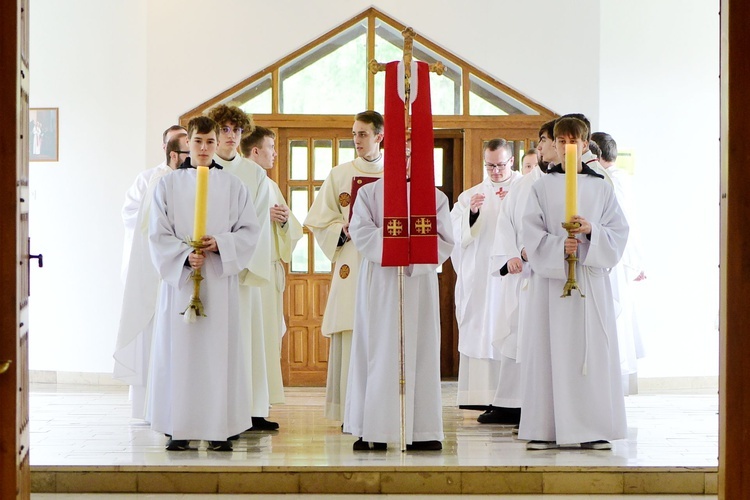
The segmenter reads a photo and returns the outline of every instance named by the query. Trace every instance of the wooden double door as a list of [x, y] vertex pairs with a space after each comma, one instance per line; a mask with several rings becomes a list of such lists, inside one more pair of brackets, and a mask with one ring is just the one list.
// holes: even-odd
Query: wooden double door
[[[332, 265], [314, 241], [313, 235], [305, 228], [303, 236], [296, 246], [291, 263], [287, 267], [287, 283], [285, 295], [285, 315], [288, 329], [282, 344], [282, 371], [285, 386], [325, 386], [326, 380], [329, 340], [321, 334], [321, 324], [330, 287]], [[279, 129], [277, 144], [279, 155], [278, 183], [292, 211], [299, 220], [303, 221], [324, 180], [334, 166], [355, 158], [356, 153], [350, 129], [289, 129]], [[441, 318], [441, 373], [443, 377], [456, 377], [458, 368], [458, 334], [454, 316], [454, 294], [455, 274], [448, 260], [440, 269], [439, 278]], [[460, 131], [441, 130], [435, 132], [435, 158], [436, 184], [447, 196], [451, 203], [461, 190], [462, 168], [462, 135]]]

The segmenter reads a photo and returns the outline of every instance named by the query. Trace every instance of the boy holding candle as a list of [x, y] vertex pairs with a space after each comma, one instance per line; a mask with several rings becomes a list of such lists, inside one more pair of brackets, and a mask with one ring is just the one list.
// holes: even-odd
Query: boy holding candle
[[[166, 450], [179, 451], [189, 449], [189, 439], [209, 440], [208, 450], [231, 451], [232, 446], [228, 438], [250, 427], [251, 419], [247, 412], [252, 400], [249, 361], [243, 354], [247, 339], [243, 338], [238, 303], [239, 274], [251, 257], [258, 241], [259, 225], [246, 188], [238, 178], [224, 171], [213, 160], [218, 138], [218, 125], [208, 117], [196, 117], [188, 123], [190, 157], [174, 172], [160, 179], [154, 195], [150, 217], [149, 236], [152, 261], [162, 280], [156, 320], [149, 398], [151, 413], [151, 428], [170, 437]], [[201, 270], [200, 297], [206, 314], [186, 323], [182, 314], [190, 302], [193, 289], [192, 272]], [[195, 211], [199, 193], [198, 169], [208, 168], [205, 211]], [[186, 241], [197, 238], [193, 228], [206, 224], [200, 240], [204, 243], [200, 254]]]
[[[611, 440], [626, 438], [624, 398], [620, 381], [619, 356], [616, 334], [614, 306], [608, 273], [622, 255], [628, 235], [628, 225], [615, 197], [612, 185], [579, 160], [588, 138], [588, 127], [581, 120], [569, 117], [560, 119], [554, 126], [555, 148], [562, 162], [554, 166], [532, 186], [523, 219], [522, 242], [533, 270], [529, 286], [529, 303], [524, 320], [524, 344], [521, 353], [523, 400], [519, 438], [528, 440], [527, 449], [534, 450], [555, 448], [561, 445], [579, 444], [584, 449], [611, 449]], [[577, 253], [576, 276], [580, 293], [574, 289], [571, 295], [561, 297], [568, 275], [568, 265], [564, 256]], [[566, 187], [566, 175], [575, 180], [577, 195], [573, 195], [574, 190]], [[562, 226], [565, 221], [579, 224], [569, 234]]]

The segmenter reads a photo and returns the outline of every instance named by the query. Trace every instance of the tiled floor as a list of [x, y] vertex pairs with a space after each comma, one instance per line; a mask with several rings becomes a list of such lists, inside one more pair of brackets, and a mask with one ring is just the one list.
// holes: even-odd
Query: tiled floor
[[[61, 478], [43, 475], [70, 471], [185, 471], [185, 466], [204, 471], [300, 471], [339, 472], [349, 470], [386, 472], [407, 470], [495, 472], [580, 472], [595, 473], [633, 471], [665, 473], [689, 471], [707, 475], [713, 484], [705, 489], [714, 494], [718, 447], [717, 394], [643, 394], [626, 398], [629, 433], [627, 440], [615, 441], [613, 451], [584, 451], [575, 449], [531, 452], [511, 432], [510, 427], [477, 424], [477, 412], [460, 410], [454, 406], [456, 383], [446, 382], [443, 386], [445, 438], [443, 452], [400, 453], [395, 442], [386, 453], [352, 451], [353, 436], [341, 434], [339, 424], [323, 419], [324, 388], [287, 388], [287, 404], [272, 408], [271, 419], [280, 422], [281, 432], [243, 434], [232, 453], [207, 452], [202, 442], [198, 451], [168, 452], [164, 450], [165, 438], [141, 422], [131, 419], [126, 390], [116, 387], [33, 384], [31, 395], [31, 462], [36, 491], [63, 491]], [[624, 492], [635, 492], [625, 479]], [[289, 493], [310, 491], [301, 486]], [[149, 495], [123, 497], [141, 500]], [[34, 496], [35, 500], [50, 498], [40, 494]], [[457, 493], [466, 492], [467, 483]], [[586, 492], [609, 493], [596, 489]], [[115, 491], [128, 491], [126, 486]]]

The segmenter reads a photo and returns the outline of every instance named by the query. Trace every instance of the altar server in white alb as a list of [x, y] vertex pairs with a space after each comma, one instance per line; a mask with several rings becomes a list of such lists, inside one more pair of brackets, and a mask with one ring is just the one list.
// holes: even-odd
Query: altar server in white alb
[[[176, 171], [162, 179], [156, 188], [150, 220], [149, 235], [152, 260], [162, 280], [154, 337], [154, 347], [149, 392], [152, 429], [170, 436], [166, 449], [177, 451], [189, 449], [189, 440], [208, 440], [208, 450], [231, 451], [232, 445], [228, 438], [249, 428], [252, 422], [248, 409], [252, 401], [251, 360], [244, 355], [248, 331], [240, 324], [239, 275], [252, 256], [259, 237], [260, 227], [246, 187], [237, 177], [223, 170], [212, 159], [217, 145], [218, 125], [208, 117], [196, 117], [189, 122], [190, 158]], [[209, 166], [207, 198], [206, 235], [201, 238], [204, 245], [202, 254], [197, 254], [185, 240], [192, 239], [195, 224], [196, 166]], [[203, 277], [200, 293], [206, 316], [187, 323], [183, 314], [189, 304], [194, 286], [190, 277], [194, 269], [200, 269]]]
[[[285, 403], [281, 366], [281, 342], [286, 330], [283, 314], [283, 298], [285, 286], [285, 269], [282, 261], [290, 263], [295, 245], [303, 235], [302, 225], [290, 210], [276, 182], [269, 178], [270, 198], [269, 214], [271, 235], [270, 274], [269, 282], [260, 287], [263, 309], [264, 337], [270, 404]], [[257, 126], [253, 132], [244, 136], [241, 141], [241, 151], [246, 160], [262, 167], [267, 174], [272, 170], [276, 159], [275, 134], [268, 128]]]
[[[524, 320], [524, 345], [521, 358], [523, 399], [519, 438], [529, 440], [526, 447], [531, 450], [546, 449], [573, 444], [585, 449], [612, 449], [611, 441], [625, 438], [627, 432], [613, 300], [608, 271], [620, 261], [628, 236], [628, 225], [616, 199], [612, 185], [579, 160], [577, 179], [577, 205], [570, 221], [581, 224], [569, 238], [563, 226], [566, 210], [565, 145], [574, 143], [580, 156], [588, 136], [586, 124], [576, 118], [562, 118], [554, 126], [554, 140], [562, 164], [555, 165], [532, 186], [523, 220], [522, 241], [533, 270], [529, 286], [529, 303]], [[574, 289], [569, 296], [562, 296], [568, 273], [567, 254], [578, 254], [575, 274], [581, 293]]]
[[[368, 450], [371, 442], [375, 450], [387, 450], [387, 443], [400, 442], [399, 349], [399, 312], [398, 267], [383, 267], [384, 180], [379, 180], [359, 190], [350, 229], [351, 239], [363, 256], [358, 284], [350, 374], [344, 431], [360, 438], [354, 444], [354, 451]], [[447, 260], [453, 247], [453, 239], [448, 200], [440, 190], [435, 189], [437, 224], [437, 264], [412, 264], [404, 268], [405, 380], [406, 438], [407, 450], [442, 450], [443, 431], [440, 374], [440, 312], [437, 267]]]
[[343, 421], [351, 347], [357, 279], [361, 257], [351, 240], [348, 231], [352, 200], [352, 179], [356, 177], [369, 181], [383, 176], [383, 161], [380, 146], [384, 136], [384, 121], [379, 112], [365, 111], [356, 115], [352, 130], [357, 156], [353, 161], [343, 163], [333, 168], [322, 185], [303, 223], [312, 232], [320, 249], [334, 265], [330, 288], [321, 326], [322, 335], [330, 338], [326, 392], [325, 418]]
[[115, 363], [113, 377], [130, 385], [131, 415], [135, 418], [150, 420], [146, 406], [146, 393], [153, 334], [154, 319], [160, 283], [160, 278], [152, 263], [149, 249], [148, 228], [153, 195], [160, 179], [178, 168], [187, 157], [189, 145], [186, 131], [180, 127], [179, 132], [168, 141], [166, 148], [166, 168], [159, 168], [151, 175], [142, 197], [133, 232], [126, 277], [119, 325], [114, 356]]
[[501, 298], [501, 281], [499, 277], [491, 276], [490, 261], [494, 243], [498, 218], [504, 198], [522, 176], [512, 169], [514, 161], [511, 145], [505, 139], [492, 139], [484, 148], [484, 165], [487, 175], [483, 182], [461, 193], [451, 212], [455, 243], [451, 258], [457, 277], [455, 289], [456, 315], [459, 331], [458, 349], [460, 354], [458, 389], [458, 405], [462, 407], [477, 407], [487, 409], [487, 413], [480, 415], [479, 422], [492, 417], [484, 423], [517, 423], [520, 401], [507, 401], [508, 405], [513, 405], [513, 410], [491, 408], [499, 381], [501, 356], [500, 350], [493, 347], [493, 332], [504, 320], [500, 306]]
[[253, 417], [253, 430], [275, 430], [279, 427], [278, 423], [265, 420], [269, 415], [270, 403], [267, 370], [261, 287], [269, 283], [270, 279], [271, 232], [270, 220], [267, 216], [270, 206], [270, 189], [267, 176], [263, 168], [243, 157], [238, 150], [243, 132], [251, 133], [254, 127], [251, 117], [237, 106], [221, 104], [210, 109], [206, 115], [219, 124], [219, 138], [214, 161], [229, 172], [239, 177], [246, 186], [260, 226], [260, 233], [255, 252], [240, 275], [241, 324], [249, 331], [251, 342], [246, 355], [252, 358], [253, 402], [249, 410]]

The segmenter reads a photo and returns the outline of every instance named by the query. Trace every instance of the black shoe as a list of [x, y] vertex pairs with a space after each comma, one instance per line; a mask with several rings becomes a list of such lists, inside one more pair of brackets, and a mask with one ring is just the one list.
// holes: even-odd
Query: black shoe
[[175, 440], [170, 438], [167, 443], [166, 450], [171, 451], [184, 451], [189, 449], [189, 440]]
[[279, 430], [279, 424], [275, 422], [269, 421], [262, 417], [252, 417], [252, 426], [250, 430], [262, 431], [266, 430]]
[[369, 451], [370, 449], [369, 442], [365, 442], [361, 437], [353, 444], [353, 450], [356, 451]]
[[228, 437], [228, 440], [231, 441], [239, 440], [240, 436], [240, 434], [239, 434]]
[[520, 422], [521, 408], [505, 408], [497, 407], [480, 415], [477, 419], [478, 423], [489, 424], [495, 424], [518, 425]]
[[228, 440], [224, 441], [209, 441], [207, 449], [211, 451], [215, 451], [226, 452], [233, 451], [232, 443]]
[[407, 444], [406, 448], [408, 452], [409, 451], [438, 451], [442, 449], [442, 444], [440, 441], [433, 440], [429, 441], [415, 441], [411, 444]]
[[387, 443], [376, 442], [372, 442], [372, 449], [376, 451], [387, 451]]

